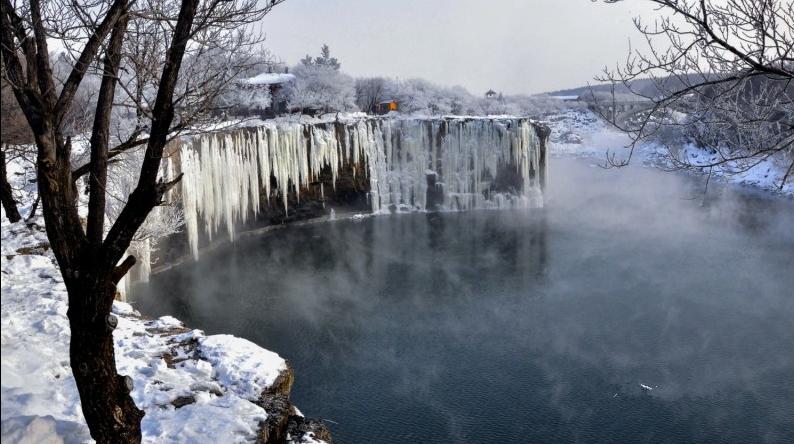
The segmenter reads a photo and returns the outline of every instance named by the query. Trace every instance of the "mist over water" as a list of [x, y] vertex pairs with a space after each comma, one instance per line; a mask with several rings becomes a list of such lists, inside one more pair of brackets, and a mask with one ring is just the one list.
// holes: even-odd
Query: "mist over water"
[[296, 369], [292, 400], [309, 417], [328, 418], [336, 443], [603, 442], [794, 442], [794, 265], [794, 204], [791, 200], [767, 198], [716, 186], [703, 199], [701, 180], [639, 168], [604, 170], [576, 160], [551, 159], [545, 209], [524, 212], [500, 211], [434, 214], [409, 214], [290, 227], [203, 254], [199, 262], [185, 264], [152, 277], [149, 285], [136, 287], [135, 302], [144, 315], [175, 315], [194, 328], [242, 336], [283, 355]]

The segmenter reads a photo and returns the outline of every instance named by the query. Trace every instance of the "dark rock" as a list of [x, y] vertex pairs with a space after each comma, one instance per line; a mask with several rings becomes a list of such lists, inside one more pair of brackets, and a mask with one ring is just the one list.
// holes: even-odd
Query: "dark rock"
[[175, 326], [163, 328], [148, 327], [147, 325], [146, 331], [152, 334], [163, 336], [173, 336], [191, 331], [191, 329], [184, 327], [179, 327]]
[[256, 403], [265, 409], [268, 416], [266, 420], [260, 424], [259, 433], [257, 439], [257, 443], [262, 444], [275, 444], [285, 442], [287, 434], [289, 418], [292, 408], [287, 394], [268, 394], [261, 397]]
[[50, 246], [48, 243], [41, 243], [35, 246], [27, 247], [22, 247], [16, 250], [17, 253], [23, 255], [43, 255], [49, 250]]
[[281, 372], [272, 385], [264, 390], [262, 396], [271, 395], [284, 395], [289, 396], [294, 380], [294, 372], [288, 361], [287, 363], [287, 368]]
[[167, 366], [167, 367], [172, 369], [175, 368], [174, 358], [173, 354], [169, 352], [165, 352], [161, 357], [165, 362]]
[[290, 416], [289, 419], [287, 430], [293, 441], [298, 443], [302, 441], [304, 436], [310, 433], [312, 434], [314, 439], [324, 441], [330, 444], [333, 444], [331, 433], [327, 426], [321, 421], [307, 418], [300, 416]]
[[293, 412], [293, 407], [289, 401], [289, 397], [292, 385], [294, 381], [294, 373], [292, 368], [287, 362], [287, 368], [281, 372], [272, 385], [264, 390], [256, 404], [260, 405], [267, 412], [268, 416], [267, 420], [261, 423], [257, 442], [264, 444], [284, 443], [286, 439], [288, 421], [290, 416]]
[[187, 395], [189, 396], [182, 396], [178, 397], [171, 402], [172, 405], [177, 409], [196, 402], [195, 396], [191, 395]]

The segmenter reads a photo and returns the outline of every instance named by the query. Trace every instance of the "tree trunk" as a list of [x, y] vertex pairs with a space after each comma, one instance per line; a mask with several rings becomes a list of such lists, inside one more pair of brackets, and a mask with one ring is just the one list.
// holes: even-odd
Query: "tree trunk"
[[[79, 277], [69, 289], [69, 308], [68, 313], [71, 331], [70, 354], [71, 366], [80, 396], [83, 413], [93, 438], [100, 444], [141, 443], [141, 422], [144, 412], [137, 408], [130, 394], [132, 387], [132, 378], [117, 374], [112, 334], [117, 322], [115, 316], [110, 313], [116, 288], [113, 282], [112, 272], [108, 270], [96, 276]], [[97, 264], [93, 264], [93, 268], [81, 267], [96, 274]]]
[[9, 220], [9, 221], [13, 223], [21, 220], [21, 216], [18, 210], [16, 201], [14, 199], [11, 186], [7, 178], [5, 152], [0, 150], [0, 160], [2, 160], [2, 171], [0, 171], [0, 198], [2, 201], [2, 205]]
[[31, 222], [35, 217], [38, 206], [40, 202], [40, 196], [37, 196], [33, 203], [29, 212], [25, 220], [26, 223]]
[[[48, 238], [67, 287], [69, 302], [68, 315], [71, 330], [70, 359], [85, 418], [93, 438], [99, 443], [140, 443], [142, 436], [140, 423], [145, 413], [136, 407], [131, 397], [132, 379], [117, 374], [112, 333], [117, 321], [111, 313], [116, 284], [135, 262], [130, 256], [117, 266], [134, 235], [153, 207], [161, 202], [163, 194], [176, 184], [180, 178], [165, 183], [156, 181], [163, 152], [174, 116], [174, 91], [200, 0], [182, 0], [157, 91], [150, 134], [138, 184], [104, 240], [104, 183], [107, 171], [107, 143], [114, 88], [126, 22], [127, 0], [115, 0], [98, 27], [86, 27], [90, 35], [59, 95], [56, 94], [47, 45], [47, 34], [41, 12], [41, 0], [28, 0], [30, 30], [25, 30], [27, 21], [19, 17], [10, 1], [2, 0], [0, 4], [0, 51], [4, 70], [32, 131], [37, 145], [37, 171], [39, 194]], [[105, 76], [100, 88], [95, 125], [92, 132], [92, 150], [91, 161], [92, 185], [86, 234], [77, 210], [77, 194], [74, 187], [70, 157], [71, 143], [62, 133], [62, 121], [87, 70], [92, 64], [112, 28], [111, 40], [106, 48]], [[24, 70], [16, 49], [21, 46], [24, 50], [26, 66]]]
[[[37, 128], [38, 164], [38, 182], [46, 229], [52, 250], [58, 261], [67, 289], [69, 301], [67, 314], [70, 322], [71, 335], [70, 348], [70, 364], [80, 396], [82, 410], [92, 437], [99, 444], [116, 444], [141, 443], [140, 423], [144, 413], [136, 407], [130, 395], [131, 381], [117, 374], [112, 333], [116, 318], [110, 315], [118, 279], [115, 263], [104, 254], [95, 250], [87, 241], [74, 203], [75, 199], [69, 167], [58, 163], [67, 162], [69, 147], [56, 132], [46, 128]], [[48, 156], [47, 153], [57, 153], [62, 156]]]

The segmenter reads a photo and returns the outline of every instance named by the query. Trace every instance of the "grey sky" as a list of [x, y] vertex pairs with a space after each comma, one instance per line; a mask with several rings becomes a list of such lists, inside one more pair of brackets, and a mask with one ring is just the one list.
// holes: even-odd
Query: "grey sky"
[[584, 85], [606, 65], [625, 58], [629, 45], [629, 36], [638, 43], [630, 18], [638, 15], [648, 16], [653, 13], [647, 1], [629, 0], [621, 4], [611, 5], [582, 0], [288, 0], [268, 14], [260, 26], [267, 36], [266, 46], [288, 64], [294, 64], [307, 53], [316, 54], [322, 43], [327, 43], [342, 63], [342, 69], [353, 75], [379, 75], [404, 78], [421, 77], [446, 86], [462, 85], [474, 93], [480, 93], [490, 88], [507, 93], [534, 93]]

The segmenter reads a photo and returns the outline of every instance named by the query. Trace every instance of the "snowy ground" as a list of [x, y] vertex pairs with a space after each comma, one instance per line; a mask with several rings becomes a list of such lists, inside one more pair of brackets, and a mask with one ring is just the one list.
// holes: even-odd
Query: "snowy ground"
[[[199, 330], [191, 330], [172, 317], [145, 319], [128, 304], [115, 302], [113, 310], [119, 321], [114, 334], [118, 372], [134, 379], [133, 399], [146, 413], [142, 423], [144, 441], [153, 443], [248, 442], [254, 440], [260, 424], [267, 416], [265, 410], [254, 402], [262, 391], [271, 386], [287, 364], [281, 357], [246, 340], [227, 335], [206, 336]], [[67, 294], [47, 241], [40, 217], [31, 227], [22, 222], [11, 224], [2, 213], [0, 271], [2, 278], [2, 379], [2, 443], [79, 443], [91, 441], [80, 407], [79, 397], [70, 368], [68, 355], [70, 334], [67, 316]], [[9, 171], [18, 184], [27, 181], [24, 171], [17, 166]], [[24, 216], [30, 206], [25, 198], [21, 210]]]
[[[550, 152], [552, 156], [573, 156], [591, 159], [600, 164], [605, 164], [607, 152], [619, 159], [625, 156], [628, 150], [624, 148], [631, 142], [626, 135], [615, 130], [589, 110], [570, 110], [564, 113], [548, 116], [546, 120], [550, 124], [552, 131], [550, 138]], [[722, 168], [715, 168], [712, 172], [713, 177], [728, 183], [757, 187], [769, 191], [794, 196], [794, 181], [789, 180], [782, 190], [778, 188], [785, 173], [785, 166], [777, 163], [772, 159], [766, 159], [745, 172], [736, 165], [727, 165]], [[637, 147], [632, 161], [643, 165], [664, 169], [672, 169], [673, 165], [667, 157], [666, 148], [648, 143]], [[682, 147], [682, 154], [693, 164], [714, 160], [713, 155], [700, 148], [691, 145]], [[700, 173], [707, 174], [709, 170], [705, 169]]]

